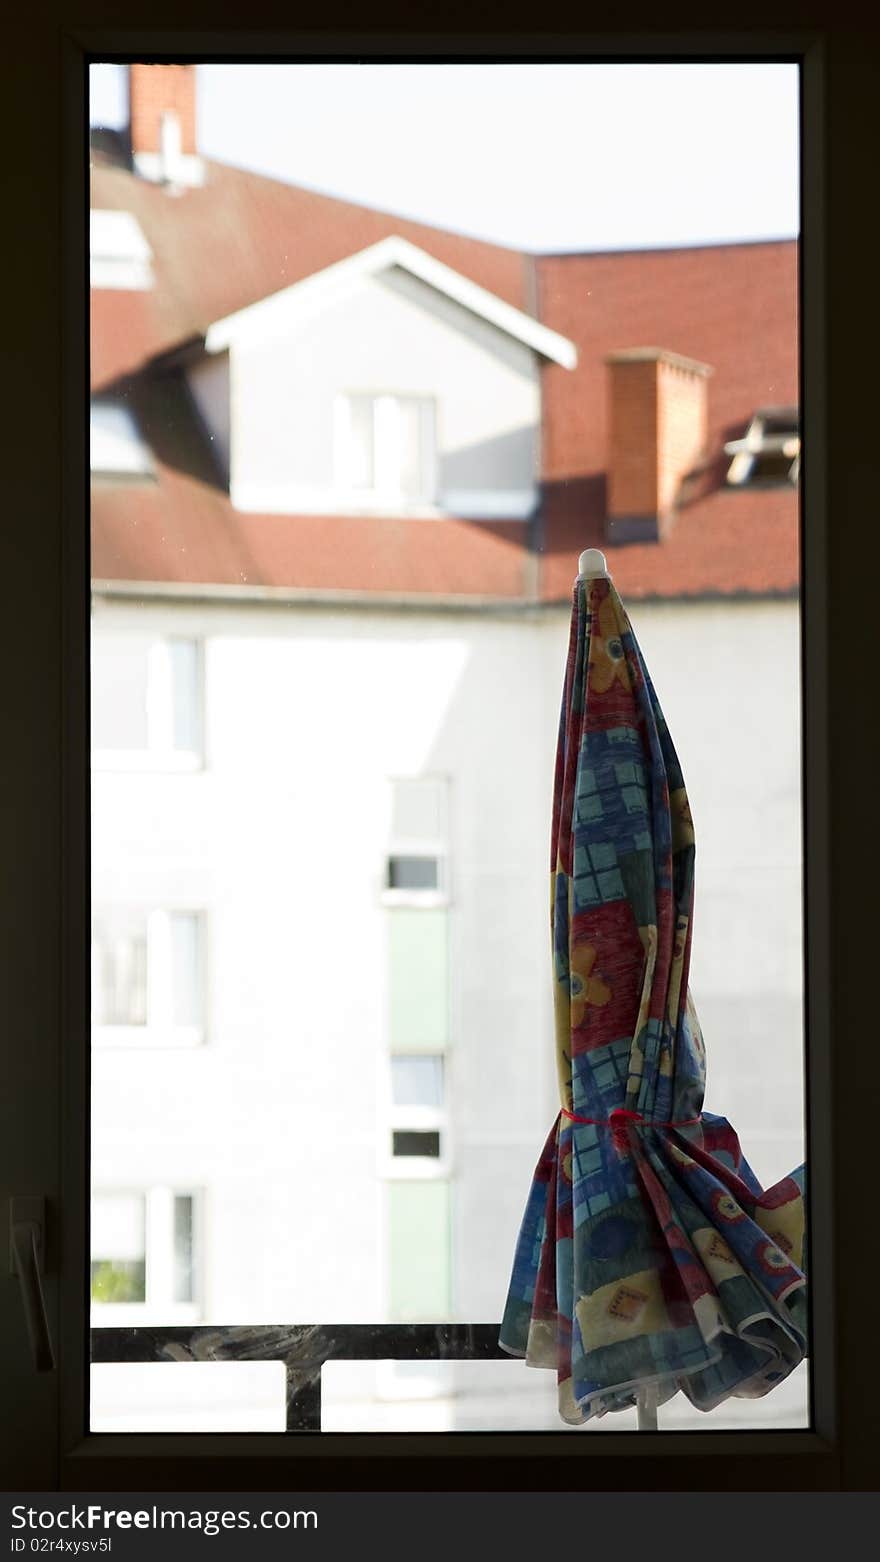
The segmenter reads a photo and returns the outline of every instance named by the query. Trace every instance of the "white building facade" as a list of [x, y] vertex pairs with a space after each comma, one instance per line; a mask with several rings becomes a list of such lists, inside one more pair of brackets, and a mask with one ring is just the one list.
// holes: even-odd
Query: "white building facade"
[[[217, 545], [243, 561], [236, 585], [194, 577], [172, 525], [161, 571], [94, 580], [92, 673], [93, 803], [93, 1322], [257, 1324], [495, 1323], [501, 1316], [517, 1232], [536, 1159], [558, 1109], [553, 1043], [548, 888], [553, 771], [569, 620], [567, 605], [538, 601], [528, 531], [542, 501], [542, 374], [575, 367], [575, 345], [395, 234], [213, 324], [177, 361], [201, 436], [213, 448], [218, 487], [188, 475], [193, 510], [217, 517]], [[794, 597], [672, 595], [628, 605], [682, 762], [697, 832], [697, 892], [690, 982], [709, 1051], [707, 1108], [729, 1116], [759, 1177], [772, 1183], [803, 1159], [799, 606]], [[413, 1371], [339, 1362], [325, 1372], [326, 1426], [559, 1427], [552, 1377], [505, 1362]], [[443, 558], [444, 526], [498, 527], [511, 579], [478, 597], [461, 563], [456, 589], [384, 592], [368, 574], [346, 592], [297, 586], [306, 520], [327, 521], [321, 568], [332, 577], [333, 517], [366, 528], [422, 528], [426, 564]], [[158, 491], [160, 527], [167, 452], [153, 450], [124, 389], [109, 384], [92, 405], [93, 478], [126, 517], [127, 497]], [[183, 1426], [193, 1390], [167, 1368], [96, 1368], [94, 1426]], [[97, 213], [97, 287], [151, 288], [153, 250], [142, 234]], [[232, 1409], [205, 1410], [204, 1425], [269, 1426], [283, 1409], [278, 1366], [230, 1392]], [[764, 1404], [723, 1406], [712, 1424], [806, 1425], [803, 1373]], [[260, 588], [243, 566], [288, 570], [287, 584]], [[157, 519], [132, 502], [132, 535]], [[703, 377], [704, 365], [679, 359], [674, 373]]]
[[[94, 716], [93, 836], [96, 1006], [93, 1119], [96, 1230], [117, 1246], [94, 1259], [137, 1278], [126, 1300], [96, 1302], [93, 1321], [352, 1323], [447, 1320], [488, 1323], [500, 1317], [518, 1224], [535, 1159], [557, 1109], [552, 1043], [547, 885], [552, 773], [568, 623], [565, 609], [451, 612], [99, 597], [94, 603]], [[691, 983], [710, 1059], [707, 1106], [730, 1117], [759, 1176], [771, 1182], [802, 1158], [801, 917], [797, 603], [643, 604], [631, 612], [683, 764], [697, 829], [698, 875]], [[114, 711], [126, 713], [112, 748]]]

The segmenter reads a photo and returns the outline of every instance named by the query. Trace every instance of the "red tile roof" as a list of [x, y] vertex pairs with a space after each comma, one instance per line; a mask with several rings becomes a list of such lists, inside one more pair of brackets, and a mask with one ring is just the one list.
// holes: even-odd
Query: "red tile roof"
[[[509, 599], [533, 595], [529, 527], [522, 522], [414, 521], [391, 517], [266, 516], [237, 512], [218, 482], [179, 378], [139, 373], [150, 360], [202, 335], [213, 321], [392, 233], [399, 234], [577, 343], [580, 364], [573, 372], [551, 364], [543, 367], [543, 517], [539, 531], [538, 593], [545, 600], [567, 599], [582, 547], [604, 546], [619, 590], [630, 596], [792, 592], [798, 581], [797, 494], [780, 489], [732, 493], [720, 487], [722, 442], [740, 432], [758, 405], [797, 401], [797, 246], [791, 242], [591, 255], [530, 256], [209, 162], [207, 183], [178, 197], [96, 157], [92, 178], [92, 206], [132, 211], [153, 250], [156, 286], [145, 292], [95, 291], [92, 301], [92, 386], [121, 386], [136, 402], [151, 382], [146, 421], [156, 427], [157, 481], [93, 484], [93, 578], [104, 581], [187, 583]], [[709, 395], [712, 458], [700, 485], [662, 542], [613, 547], [604, 544], [606, 353], [653, 342], [714, 366]]]
[[156, 479], [119, 480], [97, 477], [92, 481], [91, 520], [93, 580], [216, 585], [239, 588], [276, 587], [413, 595], [519, 598], [525, 594], [529, 556], [524, 547], [527, 528], [521, 520], [495, 522], [379, 516], [313, 516], [248, 513], [235, 510], [219, 477], [180, 370], [167, 370], [121, 382], [127, 402], [155, 459]]
[[156, 286], [146, 292], [97, 291], [92, 294], [92, 387], [97, 390], [189, 338], [203, 335], [210, 324], [396, 232], [516, 307], [527, 310], [531, 258], [515, 250], [469, 238], [206, 160], [206, 183], [176, 196], [120, 167], [94, 160], [91, 175], [91, 207], [132, 212], [153, 251]]
[[222, 492], [166, 469], [157, 485], [94, 486], [92, 501], [92, 574], [95, 581], [143, 581], [188, 585], [210, 583], [226, 587], [277, 588], [404, 595], [521, 598], [524, 592], [524, 559], [522, 523], [470, 523], [456, 519], [418, 520], [381, 516], [285, 516], [235, 512]]
[[[618, 587], [630, 596], [791, 592], [798, 584], [798, 495], [783, 488], [734, 492], [723, 487], [723, 443], [742, 430], [757, 406], [798, 402], [798, 252], [794, 240], [670, 250], [538, 257], [539, 307], [541, 321], [577, 342], [580, 362], [572, 372], [548, 364], [543, 377], [543, 457], [546, 499], [541, 594], [549, 599], [568, 595], [581, 548], [603, 546]], [[708, 390], [710, 464], [700, 497], [683, 506], [662, 542], [614, 547], [604, 543], [607, 430], [607, 354], [655, 342], [713, 367]]]

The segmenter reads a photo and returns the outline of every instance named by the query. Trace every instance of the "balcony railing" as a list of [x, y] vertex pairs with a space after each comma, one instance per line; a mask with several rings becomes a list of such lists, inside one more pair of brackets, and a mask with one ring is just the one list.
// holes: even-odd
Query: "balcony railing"
[[158, 1324], [127, 1327], [101, 1327], [91, 1330], [91, 1359], [94, 1364], [283, 1361], [286, 1374], [286, 1432], [291, 1433], [321, 1431], [321, 1376], [325, 1362], [342, 1360], [463, 1361], [513, 1360], [498, 1344], [500, 1324], [262, 1325], [232, 1325], [164, 1326]]

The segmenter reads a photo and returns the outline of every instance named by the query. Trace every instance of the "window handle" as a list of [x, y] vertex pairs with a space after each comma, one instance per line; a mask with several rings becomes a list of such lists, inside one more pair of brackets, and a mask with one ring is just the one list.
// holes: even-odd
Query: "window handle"
[[45, 1200], [41, 1197], [12, 1197], [10, 1201], [10, 1272], [19, 1278], [27, 1328], [36, 1372], [47, 1372], [54, 1369], [55, 1363], [41, 1279], [45, 1264]]

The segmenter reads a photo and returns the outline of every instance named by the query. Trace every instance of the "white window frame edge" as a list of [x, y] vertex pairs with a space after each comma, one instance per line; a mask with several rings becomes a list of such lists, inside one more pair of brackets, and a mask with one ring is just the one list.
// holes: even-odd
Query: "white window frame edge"
[[266, 516], [320, 515], [405, 518], [409, 520], [450, 520], [526, 522], [534, 515], [537, 503], [537, 489], [447, 490], [439, 494], [435, 503], [420, 503], [405, 497], [396, 500], [390, 495], [376, 495], [370, 490], [288, 484], [267, 485], [231, 480], [230, 499], [233, 508], [241, 513], [254, 513]]
[[203, 757], [194, 751], [175, 750], [158, 752], [148, 749], [93, 749], [91, 756], [92, 769], [104, 772], [137, 773], [197, 773], [205, 768]]

